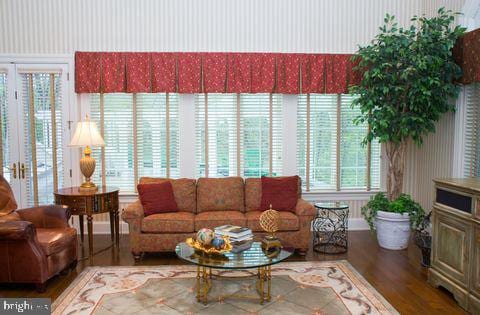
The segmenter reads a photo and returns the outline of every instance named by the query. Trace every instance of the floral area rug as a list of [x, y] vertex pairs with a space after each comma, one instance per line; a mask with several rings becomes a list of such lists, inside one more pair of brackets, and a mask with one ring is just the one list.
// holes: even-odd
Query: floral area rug
[[[182, 314], [323, 314], [399, 314], [347, 261], [333, 261], [331, 262], [293, 262], [281, 263], [272, 267], [271, 300], [262, 305], [256, 301], [242, 299], [224, 298], [230, 294], [256, 295], [255, 278], [214, 279], [208, 297], [209, 301], [207, 305], [196, 301], [196, 267], [187, 265], [128, 267], [90, 267], [80, 274], [77, 278], [53, 304], [53, 314]], [[215, 271], [230, 276], [245, 276], [257, 271]]]

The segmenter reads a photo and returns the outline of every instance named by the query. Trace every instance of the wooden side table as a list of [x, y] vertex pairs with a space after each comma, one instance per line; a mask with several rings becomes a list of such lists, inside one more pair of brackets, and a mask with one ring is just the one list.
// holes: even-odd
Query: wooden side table
[[84, 237], [83, 216], [86, 215], [87, 219], [87, 226], [89, 249], [89, 256], [90, 262], [92, 262], [93, 256], [93, 215], [104, 213], [109, 213], [110, 217], [110, 225], [112, 242], [119, 246], [119, 189], [116, 187], [103, 186], [98, 188], [98, 190], [90, 192], [80, 191], [79, 187], [70, 187], [59, 189], [54, 192], [55, 200], [55, 204], [69, 206], [72, 215], [78, 215], [79, 217], [81, 240], [83, 244]]

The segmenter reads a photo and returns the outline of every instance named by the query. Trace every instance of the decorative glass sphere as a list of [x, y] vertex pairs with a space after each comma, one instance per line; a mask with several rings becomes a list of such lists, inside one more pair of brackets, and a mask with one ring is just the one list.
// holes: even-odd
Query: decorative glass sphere
[[278, 212], [278, 211], [271, 209], [270, 205], [270, 209], [263, 212], [260, 217], [259, 222], [262, 229], [266, 232], [271, 233], [275, 233], [279, 228], [280, 220], [280, 216]]
[[215, 247], [218, 250], [222, 249], [225, 245], [225, 243], [224, 239], [219, 237], [215, 237], [211, 242], [211, 245]]
[[206, 228], [202, 228], [197, 232], [196, 237], [197, 242], [198, 242], [203, 245], [210, 245], [210, 244], [214, 238], [214, 232], [210, 229]]

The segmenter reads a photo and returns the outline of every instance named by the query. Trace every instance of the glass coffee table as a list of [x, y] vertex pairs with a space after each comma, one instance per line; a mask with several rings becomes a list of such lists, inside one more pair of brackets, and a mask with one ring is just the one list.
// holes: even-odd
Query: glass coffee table
[[234, 270], [257, 269], [257, 273], [250, 277], [257, 277], [256, 284], [256, 290], [259, 296], [234, 295], [222, 296], [225, 298], [234, 298], [253, 299], [257, 300], [262, 304], [266, 301], [270, 301], [271, 283], [271, 266], [283, 261], [292, 255], [295, 249], [284, 247], [273, 255], [268, 255], [262, 251], [261, 242], [253, 242], [251, 248], [239, 253], [228, 253], [221, 255], [208, 256], [196, 253], [194, 249], [183, 242], [176, 246], [175, 252], [180, 259], [197, 266], [197, 270], [196, 285], [197, 293], [196, 297], [198, 302], [202, 302], [206, 305], [208, 301], [207, 296], [212, 284], [212, 279], [228, 278], [232, 279], [244, 278], [243, 276], [231, 277], [221, 276], [220, 273], [216, 274], [212, 273], [212, 269]]

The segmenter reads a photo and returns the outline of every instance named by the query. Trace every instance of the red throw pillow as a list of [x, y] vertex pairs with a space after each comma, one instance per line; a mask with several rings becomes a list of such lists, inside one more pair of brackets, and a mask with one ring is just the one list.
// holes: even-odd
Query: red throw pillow
[[270, 208], [270, 204], [272, 205], [272, 209], [279, 211], [288, 211], [295, 212], [296, 205], [298, 200], [298, 186], [299, 176], [292, 176], [288, 177], [261, 177], [262, 189], [261, 210], [266, 210]]
[[137, 188], [139, 195], [140, 200], [144, 210], [145, 216], [147, 216], [158, 213], [174, 212], [178, 212], [178, 207], [174, 197], [172, 184], [168, 181], [160, 183], [138, 184]]

